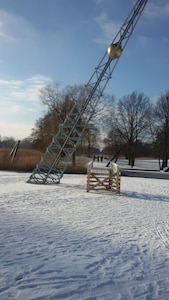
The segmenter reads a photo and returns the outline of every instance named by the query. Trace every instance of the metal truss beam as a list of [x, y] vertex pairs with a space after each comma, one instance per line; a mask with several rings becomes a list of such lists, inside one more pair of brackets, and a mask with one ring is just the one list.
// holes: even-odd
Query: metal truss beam
[[[110, 48], [106, 52], [86, 85], [85, 86], [87, 96], [84, 101], [77, 101], [68, 115], [63, 124], [60, 125], [58, 133], [54, 136], [51, 144], [50, 144], [28, 180], [29, 183], [38, 183], [42, 184], [49, 183], [59, 183], [73, 154], [76, 150], [78, 142], [82, 139], [83, 132], [93, 115], [94, 109], [98, 103], [117, 64], [121, 56], [121, 52], [123, 52], [143, 11], [148, 1], [149, 0], [141, 0], [137, 1], [115, 37], [110, 45]], [[94, 108], [88, 112], [89, 105]], [[83, 123], [80, 121], [83, 120]]]

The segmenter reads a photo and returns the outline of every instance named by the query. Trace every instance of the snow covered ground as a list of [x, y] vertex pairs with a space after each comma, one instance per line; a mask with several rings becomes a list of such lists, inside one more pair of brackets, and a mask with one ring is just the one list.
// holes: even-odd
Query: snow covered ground
[[48, 300], [57, 299], [86, 300], [130, 300], [134, 299], [145, 300], [169, 300], [169, 180], [126, 177], [122, 177], [121, 186], [121, 195], [117, 196], [111, 193], [101, 192], [86, 192], [86, 175], [71, 175], [65, 174], [59, 185], [39, 185], [25, 183], [30, 174], [0, 171], [0, 300], [16, 299], [21, 300]]

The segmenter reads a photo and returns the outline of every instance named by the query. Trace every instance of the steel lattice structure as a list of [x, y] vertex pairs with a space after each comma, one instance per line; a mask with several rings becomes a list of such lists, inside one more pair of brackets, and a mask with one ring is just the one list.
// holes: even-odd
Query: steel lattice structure
[[[48, 183], [59, 183], [71, 158], [77, 147], [78, 142], [82, 139], [83, 132], [93, 115], [94, 109], [103, 93], [104, 90], [121, 56], [121, 54], [124, 50], [129, 39], [148, 1], [149, 0], [140, 0], [135, 3], [133, 8], [126, 19], [101, 60], [95, 70], [85, 87], [87, 97], [82, 101], [77, 101], [72, 108], [70, 112], [67, 116], [63, 124], [60, 124], [58, 133], [54, 136], [52, 141], [31, 175], [27, 182], [43, 184]], [[90, 104], [93, 109], [88, 110]]]

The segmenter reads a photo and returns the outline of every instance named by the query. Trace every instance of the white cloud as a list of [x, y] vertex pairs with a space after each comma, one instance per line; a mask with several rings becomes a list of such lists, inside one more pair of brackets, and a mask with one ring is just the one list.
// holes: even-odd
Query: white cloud
[[145, 11], [145, 15], [150, 19], [155, 19], [159, 18], [158, 19], [162, 17], [164, 18], [165, 17], [169, 17], [169, 5], [168, 0], [166, 3], [166, 0], [162, 1], [162, 0], [159, 1], [159, 0], [156, 2], [157, 1], [151, 2], [148, 3], [146, 8]]
[[100, 28], [102, 32], [102, 37], [100, 38], [95, 39], [96, 42], [101, 44], [103, 43], [107, 45], [108, 44], [112, 41], [112, 36], [115, 36], [119, 30], [121, 23], [119, 22], [113, 21], [115, 22], [108, 20], [108, 19], [107, 15], [104, 13], [102, 14], [96, 18], [95, 19], [95, 20]]
[[[20, 138], [25, 137], [26, 130], [22, 128], [29, 128], [29, 135], [31, 130], [34, 125], [36, 120], [41, 116], [42, 111], [42, 107], [40, 103], [39, 96], [39, 90], [47, 84], [51, 83], [52, 79], [48, 77], [41, 75], [36, 75], [22, 80], [12, 80], [0, 79], [0, 107], [1, 105], [0, 114], [0, 136], [16, 136], [20, 135]], [[21, 132], [23, 132], [24, 136], [22, 136]]]
[[16, 113], [21, 112], [23, 107], [19, 105], [12, 105], [9, 109], [11, 113]]
[[[15, 38], [11, 35], [10, 34], [7, 29], [6, 26], [5, 22], [3, 21], [1, 21], [0, 24], [0, 40], [3, 41], [7, 42], [11, 42], [15, 41]], [[0, 11], [0, 17], [2, 17], [2, 13]]]
[[10, 123], [4, 122], [0, 122], [0, 135], [2, 138], [7, 137], [12, 137], [17, 140], [20, 139], [26, 138], [27, 137], [31, 134], [31, 130], [32, 126], [31, 127], [29, 123], [22, 124], [16, 121], [17, 122]]
[[105, 0], [95, 0], [95, 4], [98, 5], [102, 4]]
[[16, 88], [16, 89], [20, 87], [22, 85], [22, 81], [16, 80], [6, 80], [0, 79], [0, 88], [3, 87], [7, 87]]
[[[121, 27], [121, 22], [115, 21], [110, 20], [105, 12], [96, 17], [95, 21], [99, 27], [102, 33], [101, 37], [95, 39], [95, 42], [102, 44], [106, 44], [106, 45], [112, 41], [112, 37], [116, 35]], [[149, 2], [148, 2], [147, 6], [146, 6], [144, 14], [146, 15], [148, 19], [150, 19], [155, 20], [153, 19], [168, 18], [169, 16], [169, 4], [168, 0], [153, 0]], [[144, 36], [140, 36], [139, 39], [140, 43], [144, 46], [148, 45], [151, 41], [148, 37]], [[102, 2], [102, 0], [95, 0], [98, 4]]]
[[43, 86], [52, 81], [52, 79], [51, 78], [40, 75], [36, 75], [36, 76], [31, 77], [24, 80], [6, 80], [0, 79], [0, 89], [1, 93], [0, 100], [5, 98], [7, 101], [12, 103], [13, 101], [17, 102], [21, 100], [28, 104], [28, 103], [36, 101], [40, 101], [38, 99], [39, 91]]
[[20, 16], [16, 15], [4, 10], [0, 10], [0, 41], [3, 42], [12, 43], [20, 41], [24, 39], [30, 38], [34, 38], [36, 37], [36, 33], [34, 29], [28, 21], [27, 23], [27, 20]]
[[17, 38], [16, 34], [15, 36], [16, 27], [18, 27], [17, 20], [17, 18], [12, 14], [8, 12], [1, 10], [0, 11], [0, 40], [5, 42], [12, 43], [10, 42], [15, 42]]
[[152, 41], [152, 39], [146, 36], [142, 36], [144, 35], [140, 36], [139, 35], [138, 40], [139, 44], [145, 48], [149, 46]]
[[39, 91], [42, 87], [48, 83], [49, 83], [53, 80], [51, 78], [40, 75], [35, 75], [37, 76], [30, 77], [21, 82], [21, 81], [16, 82], [16, 85], [15, 85], [12, 80], [11, 83], [10, 90], [8, 94], [11, 99], [18, 101], [22, 101], [23, 103], [32, 104], [34, 105], [37, 101], [39, 102], [39, 98], [38, 100], [39, 94]]

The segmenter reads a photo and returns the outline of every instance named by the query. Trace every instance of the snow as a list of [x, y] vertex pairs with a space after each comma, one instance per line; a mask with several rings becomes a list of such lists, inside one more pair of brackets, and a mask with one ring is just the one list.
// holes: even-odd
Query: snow
[[65, 174], [59, 185], [42, 185], [30, 184], [26, 182], [29, 177], [27, 173], [8, 172], [0, 171], [0, 300], [12, 299], [23, 300], [45, 300], [60, 299], [83, 300], [130, 300], [135, 299], [158, 300], [169, 299], [169, 187], [168, 180], [127, 177], [121, 177], [121, 196], [101, 191], [86, 192], [86, 175], [74, 175]]

